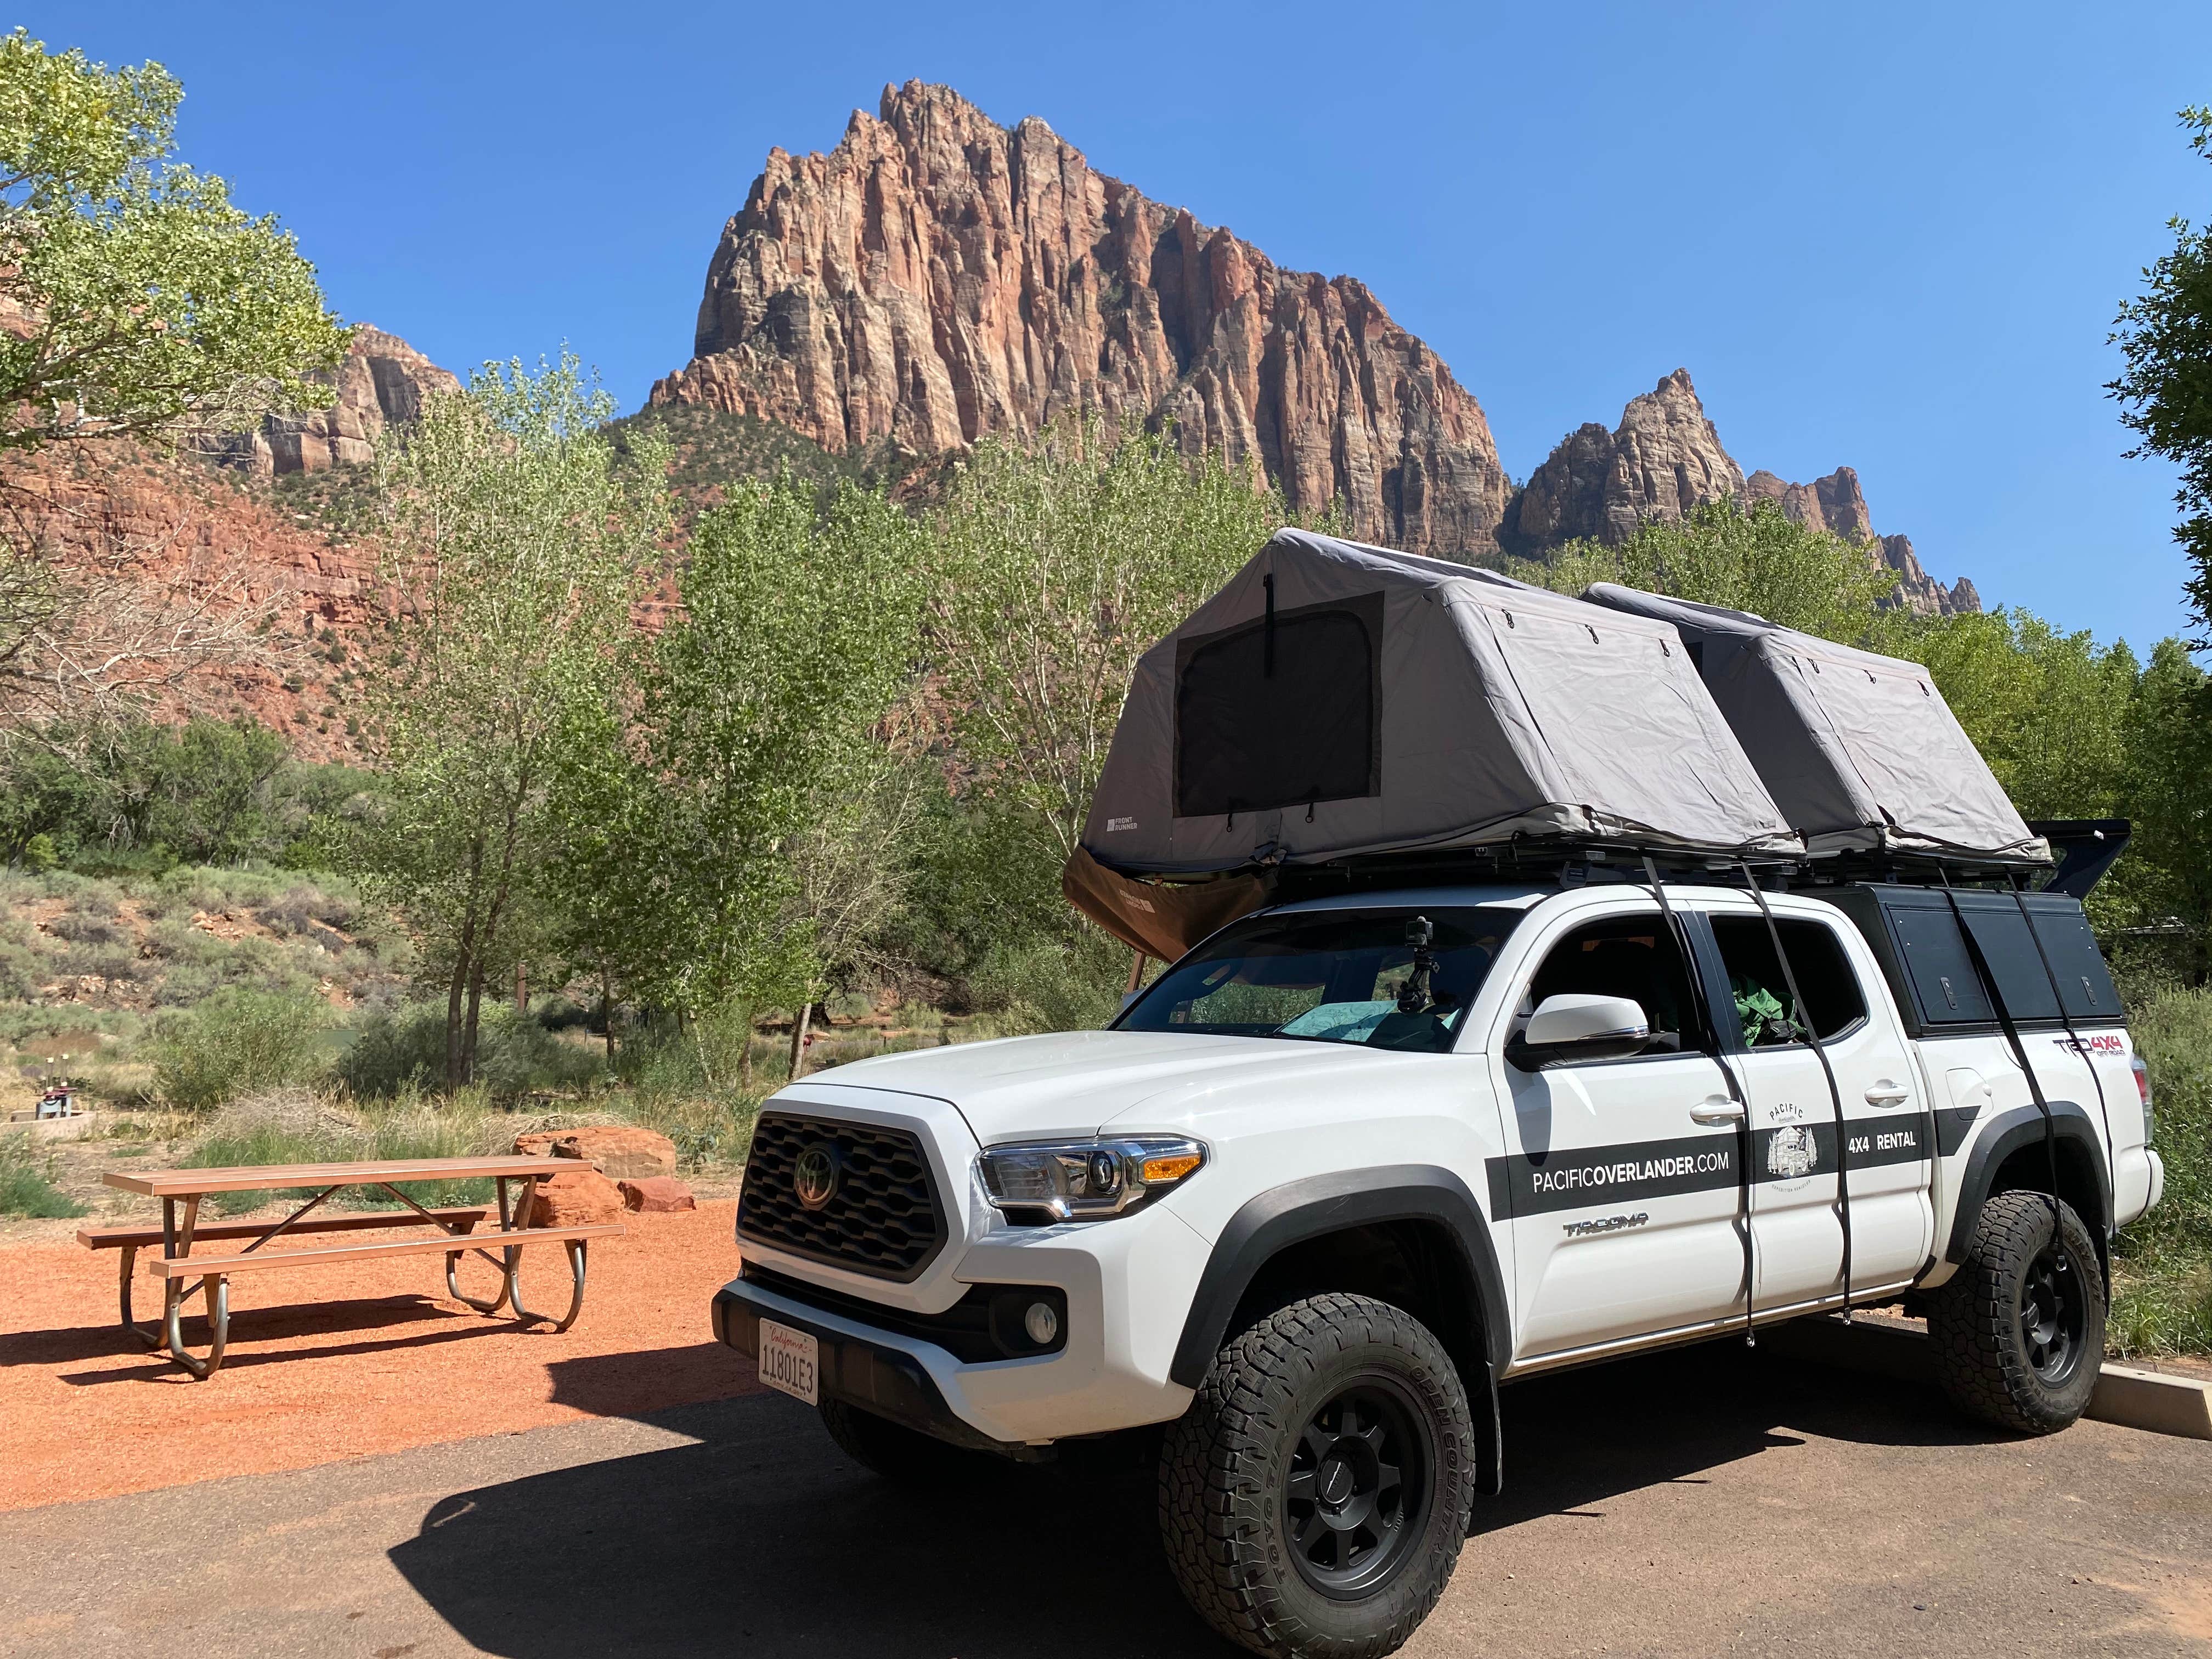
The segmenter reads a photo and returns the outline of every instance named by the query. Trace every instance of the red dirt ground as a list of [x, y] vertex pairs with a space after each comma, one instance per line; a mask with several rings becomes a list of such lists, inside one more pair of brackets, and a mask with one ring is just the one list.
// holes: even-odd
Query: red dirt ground
[[[586, 1416], [629, 1415], [756, 1390], [751, 1364], [714, 1341], [708, 1313], [714, 1291], [737, 1273], [732, 1200], [717, 1200], [685, 1213], [629, 1215], [626, 1237], [592, 1242], [584, 1313], [566, 1334], [483, 1317], [446, 1298], [438, 1255], [252, 1273], [233, 1279], [230, 1352], [216, 1377], [196, 1383], [163, 1355], [149, 1355], [117, 1325], [117, 1255], [64, 1243], [14, 1243], [0, 1250], [0, 1510], [90, 1498], [228, 1476], [285, 1470], [464, 1437], [522, 1430]], [[566, 1307], [568, 1266], [556, 1248], [538, 1247], [525, 1256], [524, 1291], [535, 1306]], [[146, 1276], [142, 1255], [136, 1311], [144, 1323], [159, 1310], [160, 1282]], [[474, 1257], [463, 1266], [463, 1288], [488, 1297], [497, 1276]], [[331, 1243], [365, 1243], [388, 1236], [364, 1231]], [[186, 1338], [204, 1338], [204, 1325], [188, 1320]]]

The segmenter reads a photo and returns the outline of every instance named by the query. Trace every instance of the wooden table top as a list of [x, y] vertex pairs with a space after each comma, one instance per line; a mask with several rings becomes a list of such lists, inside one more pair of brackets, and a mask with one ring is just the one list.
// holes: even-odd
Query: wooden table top
[[104, 1173], [103, 1183], [122, 1190], [161, 1198], [183, 1197], [230, 1191], [485, 1177], [539, 1176], [593, 1166], [576, 1160], [518, 1154], [459, 1158]]

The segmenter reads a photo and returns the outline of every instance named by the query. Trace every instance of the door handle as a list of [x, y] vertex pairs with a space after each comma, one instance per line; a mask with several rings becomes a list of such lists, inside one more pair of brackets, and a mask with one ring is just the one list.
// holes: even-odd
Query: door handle
[[1899, 1104], [1910, 1097], [1910, 1090], [1885, 1079], [1878, 1082], [1865, 1091], [1864, 1097], [1869, 1103], [1879, 1107], [1889, 1107]]
[[1739, 1102], [1720, 1097], [1711, 1097], [1690, 1107], [1689, 1114], [1693, 1121], [1705, 1126], [1716, 1126], [1741, 1122], [1745, 1117], [1745, 1107]]

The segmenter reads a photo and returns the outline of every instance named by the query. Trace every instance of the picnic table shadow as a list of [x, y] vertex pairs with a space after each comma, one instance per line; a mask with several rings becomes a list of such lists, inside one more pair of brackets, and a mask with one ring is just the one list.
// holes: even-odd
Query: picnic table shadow
[[[232, 1340], [236, 1345], [224, 1368], [234, 1371], [264, 1364], [297, 1364], [391, 1349], [434, 1345], [498, 1328], [476, 1316], [397, 1337], [376, 1337], [372, 1334], [395, 1327], [422, 1326], [452, 1310], [444, 1299], [427, 1294], [404, 1292], [350, 1301], [282, 1304], [234, 1311]], [[162, 1352], [149, 1352], [110, 1319], [102, 1323], [13, 1333], [0, 1337], [0, 1369], [25, 1365], [49, 1366], [105, 1359], [118, 1362], [107, 1368], [61, 1373], [58, 1380], [75, 1387], [165, 1376], [188, 1381]], [[365, 1340], [256, 1352], [252, 1344], [303, 1337], [356, 1336]], [[183, 1322], [186, 1341], [203, 1345], [208, 1338], [204, 1314], [193, 1311]], [[137, 1312], [142, 1323], [159, 1323], [159, 1297], [142, 1297]]]
[[[809, 1408], [776, 1395], [753, 1395], [640, 1415], [696, 1442], [551, 1471], [441, 1498], [389, 1559], [417, 1593], [476, 1648], [515, 1659], [561, 1659], [617, 1652], [717, 1656], [770, 1647], [840, 1659], [1055, 1655], [1070, 1659], [1231, 1653], [1186, 1609], [1158, 1545], [1151, 1464], [1141, 1445], [1097, 1443], [1066, 1470], [1007, 1468], [969, 1487], [917, 1492], [878, 1481], [838, 1453]], [[1509, 1390], [1506, 1494], [1479, 1501], [1459, 1573], [1483, 1571], [1483, 1533], [1545, 1514], [1599, 1516], [1607, 1498], [1657, 1483], [1701, 1481], [1711, 1469], [1817, 1435], [1888, 1444], [1954, 1445], [1993, 1438], [1955, 1420], [1931, 1390], [1717, 1344], [1524, 1382]]]

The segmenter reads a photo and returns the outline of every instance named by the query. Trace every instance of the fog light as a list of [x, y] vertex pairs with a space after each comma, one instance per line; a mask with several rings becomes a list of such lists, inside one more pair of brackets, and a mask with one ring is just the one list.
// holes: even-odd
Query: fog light
[[1056, 1311], [1048, 1303], [1039, 1301], [1030, 1304], [1024, 1316], [1024, 1328], [1030, 1340], [1040, 1347], [1049, 1346], [1056, 1338], [1059, 1329], [1059, 1320]]

